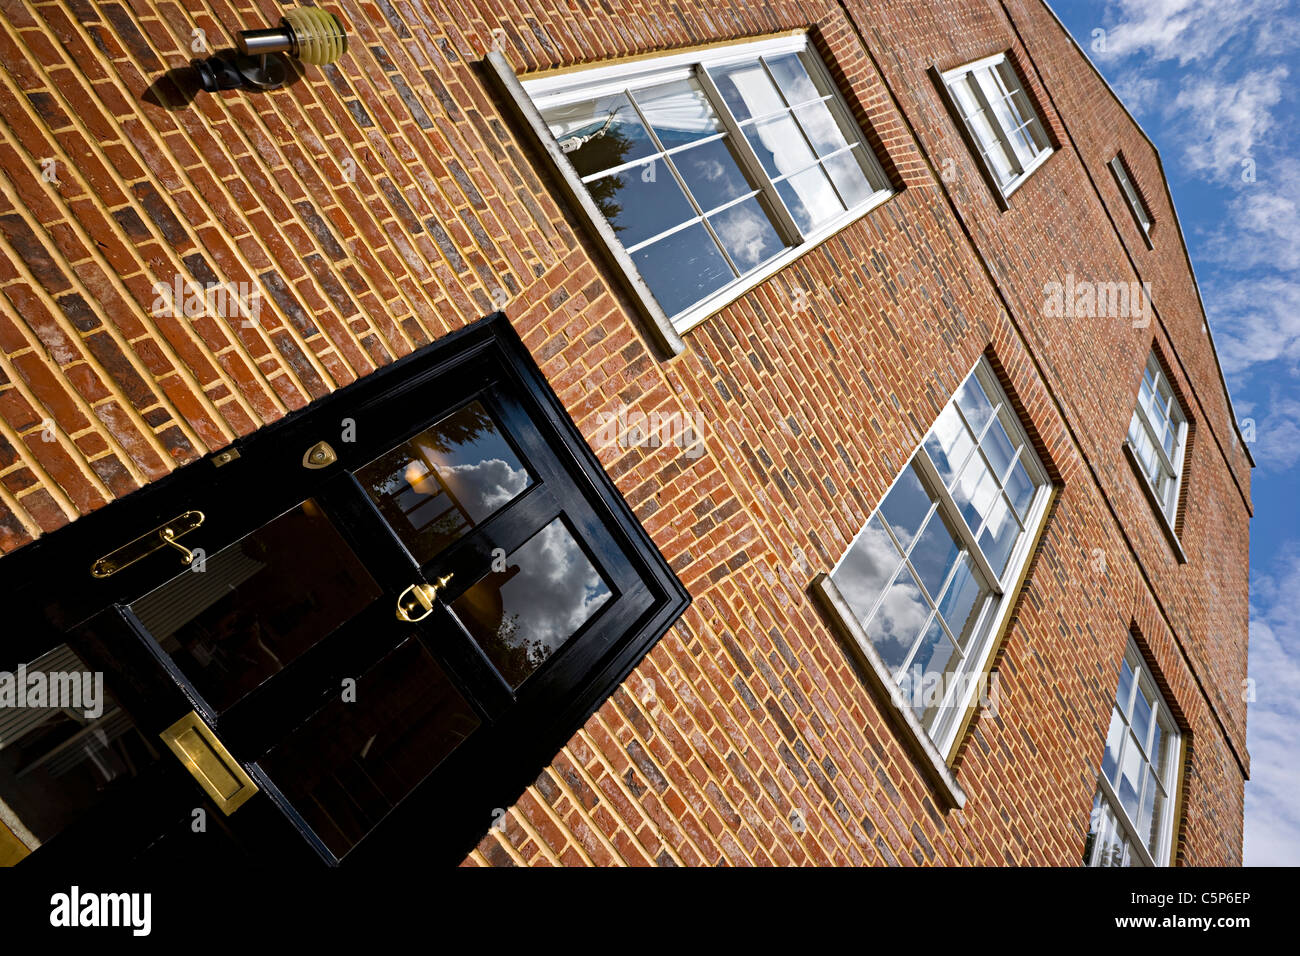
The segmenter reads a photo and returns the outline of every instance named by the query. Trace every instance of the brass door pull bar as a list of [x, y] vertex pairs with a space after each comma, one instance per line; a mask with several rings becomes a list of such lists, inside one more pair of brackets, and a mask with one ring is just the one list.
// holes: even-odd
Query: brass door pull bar
[[177, 539], [201, 526], [206, 518], [202, 512], [191, 510], [156, 528], [97, 560], [91, 567], [92, 576], [98, 579], [110, 577], [157, 551], [168, 547], [176, 549], [180, 553], [183, 563], [188, 566], [194, 561], [194, 553], [179, 543]]
[[[430, 584], [416, 584], [407, 587], [398, 598], [396, 615], [398, 620], [407, 623], [414, 623], [425, 619], [433, 612], [435, 599], [438, 591], [446, 586], [453, 576], [449, 574]], [[407, 595], [414, 596], [414, 601], [407, 601]], [[423, 608], [423, 613], [418, 613]]]

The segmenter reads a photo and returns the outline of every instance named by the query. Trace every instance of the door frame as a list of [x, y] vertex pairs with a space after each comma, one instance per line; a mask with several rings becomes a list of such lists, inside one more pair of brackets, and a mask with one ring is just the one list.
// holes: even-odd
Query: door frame
[[[304, 468], [304, 452], [323, 438], [338, 448], [342, 421], [370, 408], [406, 408], [402, 398], [474, 360], [486, 357], [498, 364], [566, 473], [654, 598], [651, 603], [549, 712], [511, 723], [509, 735], [492, 741], [490, 761], [447, 758], [464, 786], [445, 788], [449, 792], [409, 796], [347, 858], [389, 861], [417, 849], [431, 860], [457, 863], [489, 828], [493, 807], [509, 807], [691, 602], [691, 598], [613, 484], [503, 313], [497, 312], [463, 328], [107, 506], [0, 559], [0, 589], [15, 596], [5, 639], [0, 644], [0, 670], [11, 670], [65, 641], [68, 632], [114, 604], [127, 604], [169, 578], [180, 565], [178, 552], [165, 548], [108, 578], [96, 579], [89, 573], [92, 563], [115, 548], [195, 507], [212, 511], [205, 524], [180, 542], [211, 554], [243, 537], [338, 476], [343, 462], [317, 470]], [[437, 415], [414, 407], [393, 429], [403, 431], [430, 426]], [[438, 820], [439, 836], [420, 839], [420, 820]]]

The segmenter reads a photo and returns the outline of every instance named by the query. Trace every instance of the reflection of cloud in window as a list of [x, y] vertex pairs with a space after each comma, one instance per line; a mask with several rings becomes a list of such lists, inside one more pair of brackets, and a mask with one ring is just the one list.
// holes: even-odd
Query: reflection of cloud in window
[[694, 165], [696, 170], [700, 177], [709, 182], [716, 182], [722, 179], [726, 173], [726, 169], [720, 161], [716, 160], [709, 160], [705, 161], [697, 161]]
[[527, 471], [522, 468], [514, 468], [501, 458], [494, 458], [467, 465], [459, 465], [439, 468], [439, 472], [460, 503], [474, 520], [481, 520], [515, 498], [527, 487], [529, 480]]
[[901, 556], [883, 528], [873, 522], [868, 526], [849, 551], [834, 577], [836, 585], [862, 625], [889, 577], [898, 566]]
[[902, 577], [889, 587], [871, 624], [872, 639], [878, 641], [877, 634], [908, 641], [917, 634], [929, 615], [929, 607], [923, 599], [919, 589], [910, 576]]
[[[946, 483], [951, 482], [952, 470], [960, 467], [964, 457], [974, 442], [954, 407], [950, 405], [942, 413], [931, 429], [931, 441], [927, 442], [927, 447], [931, 449], [931, 456], [936, 462]], [[934, 453], [941, 450], [942, 456]]]
[[509, 564], [522, 569], [500, 588], [506, 612], [497, 635], [511, 646], [526, 645], [531, 663], [538, 664], [564, 643], [612, 595], [606, 584], [561, 522], [554, 521], [509, 557]]
[[728, 210], [716, 218], [713, 222], [727, 249], [739, 266], [746, 268], [756, 266], [768, 257], [767, 249], [772, 233], [768, 221], [753, 207], [742, 205]]

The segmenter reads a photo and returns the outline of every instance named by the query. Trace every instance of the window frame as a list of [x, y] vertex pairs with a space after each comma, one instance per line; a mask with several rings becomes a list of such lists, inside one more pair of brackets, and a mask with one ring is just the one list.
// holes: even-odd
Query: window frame
[[[1124, 446], [1142, 481], [1146, 492], [1162, 521], [1177, 543], [1176, 526], [1186, 460], [1187, 442], [1190, 430], [1190, 420], [1156, 350], [1152, 348], [1149, 353], [1128, 428], [1125, 434]], [[1164, 405], [1171, 425], [1176, 427], [1173, 455], [1166, 451], [1156, 432], [1141, 399], [1142, 384], [1148, 372], [1154, 373], [1155, 394], [1159, 396], [1162, 382], [1169, 395]], [[1168, 472], [1170, 484], [1164, 496], [1144, 465], [1132, 438], [1134, 423], [1138, 424], [1155, 449], [1159, 467]], [[1179, 556], [1185, 560], [1178, 546]]]
[[1117, 154], [1107, 163], [1133, 218], [1148, 249], [1154, 249], [1152, 235], [1155, 225], [1154, 218], [1135, 182], [1122, 153]]
[[[1120, 713], [1124, 731], [1123, 745], [1116, 763], [1116, 772], [1121, 773], [1131, 734], [1130, 717], [1143, 684], [1150, 692], [1153, 703], [1150, 728], [1160, 727], [1169, 747], [1162, 780], [1157, 779], [1160, 771], [1151, 764], [1152, 779], [1157, 781], [1164, 792], [1165, 800], [1158, 823], [1159, 834], [1156, 850], [1152, 851], [1141, 836], [1137, 823], [1129, 818], [1117, 792], [1100, 767], [1098, 773], [1098, 792], [1119, 824], [1128, 850], [1129, 865], [1133, 865], [1132, 854], [1136, 851], [1139, 863], [1145, 867], [1168, 866], [1172, 864], [1180, 794], [1183, 779], [1184, 733], [1159, 687], [1154, 673], [1130, 633], [1120, 668], [1121, 675], [1126, 661], [1134, 675], [1126, 709]], [[1083, 864], [1090, 868], [1101, 867], [1095, 853], [1101, 841], [1096, 841]], [[1149, 744], [1141, 744], [1140, 756], [1146, 758]], [[1116, 699], [1112, 706], [1112, 715], [1119, 706], [1117, 682]], [[1143, 797], [1138, 794], [1139, 807]], [[1103, 754], [1107, 745], [1103, 739]]]
[[[535, 77], [502, 77], [504, 58], [494, 53], [488, 59], [551, 158], [570, 198], [580, 209], [643, 309], [664, 331], [672, 352], [685, 348], [678, 337], [741, 297], [838, 232], [870, 213], [897, 192], [871, 143], [869, 132], [863, 128], [806, 30], [787, 34], [552, 72]], [[627, 251], [588, 195], [585, 182], [568, 160], [540, 114], [544, 110], [562, 104], [687, 78], [697, 80], [733, 148], [740, 166], [771, 215], [772, 226], [787, 248], [680, 312], [669, 316], [657, 301]], [[873, 192], [864, 200], [846, 208], [841, 214], [804, 233], [795, 222], [742, 130], [743, 122], [730, 111], [707, 70], [789, 53], [798, 54], [814, 81], [831, 92], [820, 97], [837, 120], [848, 144], [835, 152], [855, 151]], [[635, 244], [638, 248], [671, 233], [672, 229]], [[813, 150], [814, 166], [829, 158]], [[691, 204], [696, 205], [689, 189], [683, 189]], [[789, 102], [784, 112], [793, 115]]]
[[[813, 585], [832, 618], [867, 667], [870, 685], [878, 692], [886, 694], [891, 714], [932, 780], [947, 792], [953, 805], [961, 806], [965, 799], [947, 767], [959, 745], [974, 708], [979, 679], [986, 675], [1020, 592], [1031, 556], [1044, 529], [1055, 487], [1048, 470], [988, 358], [982, 355], [961, 382], [829, 573], [819, 576]], [[935, 506], [933, 521], [942, 517], [950, 530], [956, 530], [958, 543], [975, 565], [975, 579], [990, 591], [968, 638], [966, 656], [937, 706], [939, 715], [930, 729], [925, 727], [905, 702], [900, 704], [901, 685], [894, 679], [894, 670], [886, 665], [834, 579], [899, 482], [915, 467]], [[979, 441], [996, 420], [1020, 447], [1005, 471], [1009, 475], [1018, 461], [1024, 465], [1035, 489], [1022, 521], [1023, 527], [1000, 575], [993, 570], [976, 537], [924, 446], [940, 419], [972, 378], [977, 381], [995, 411], [954, 474], [954, 482], [972, 455], [983, 454]], [[885, 587], [863, 619], [869, 623], [890, 589]], [[946, 573], [939, 594], [941, 598], [961, 562], [960, 556]], [[897, 569], [911, 567], [910, 549], [902, 548]], [[923, 634], [919, 633], [899, 673], [906, 671]], [[941, 601], [927, 594], [932, 616]], [[885, 530], [896, 549], [900, 545], [891, 530]], [[999, 480], [998, 495], [1006, 495]]]
[[[932, 66], [931, 71], [947, 106], [1000, 206], [1006, 209], [1010, 198], [1055, 151], [1055, 144], [1038, 104], [1031, 95], [1012, 57], [1005, 51], [945, 70]], [[1041, 135], [1043, 146], [1030, 158], [1021, 157], [1012, 136], [1017, 131], [1004, 129], [989, 100], [990, 91], [980, 75], [992, 76], [1000, 88], [999, 97], [1014, 97], [1018, 91], [1033, 113], [1032, 117], [1016, 130], [1024, 128], [1032, 135], [1034, 129]], [[997, 143], [1017, 170], [1013, 178], [1004, 184], [986, 156], [986, 144], [968, 121], [952, 86], [968, 76], [972, 77], [971, 89], [997, 138]], [[1016, 90], [1008, 89], [1004, 69], [1016, 80]]]

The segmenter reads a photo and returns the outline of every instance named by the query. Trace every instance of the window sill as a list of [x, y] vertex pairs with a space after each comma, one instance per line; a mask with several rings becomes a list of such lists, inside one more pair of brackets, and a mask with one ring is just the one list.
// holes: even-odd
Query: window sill
[[1037, 155], [1021, 173], [1004, 188], [1000, 190], [1002, 201], [1001, 205], [1005, 209], [1009, 208], [1009, 202], [1011, 195], [1023, 185], [1035, 171], [1039, 169], [1056, 150], [1049, 146]]
[[1130, 442], [1126, 438], [1122, 446], [1126, 457], [1136, 476], [1144, 494], [1156, 516], [1159, 524], [1179, 564], [1188, 564], [1188, 558], [1180, 543], [1176, 530], [1162, 507], [1158, 497], [1143, 469]]
[[952, 809], [961, 809], [965, 805], [966, 795], [949, 766], [909, 707], [899, 705], [896, 699], [896, 683], [828, 573], [823, 572], [814, 579], [810, 587], [814, 596], [852, 654], [882, 712], [895, 728], [899, 739], [942, 802]]

